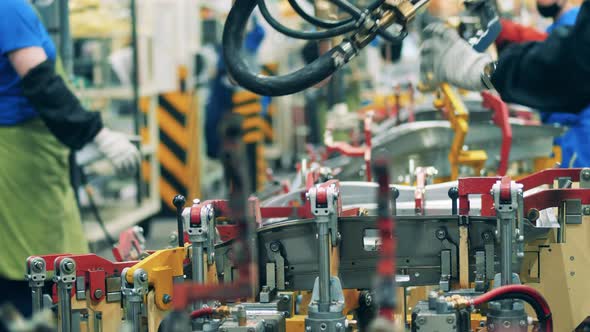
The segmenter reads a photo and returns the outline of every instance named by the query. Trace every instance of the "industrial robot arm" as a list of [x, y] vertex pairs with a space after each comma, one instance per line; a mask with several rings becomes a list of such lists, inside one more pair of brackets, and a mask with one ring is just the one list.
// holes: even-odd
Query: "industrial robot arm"
[[[429, 2], [429, 0], [379, 0], [362, 10], [345, 0], [329, 0], [351, 16], [353, 21], [347, 20], [339, 22], [321, 21], [334, 25], [330, 29], [322, 31], [302, 32], [286, 28], [273, 18], [266, 7], [264, 0], [241, 0], [233, 6], [226, 21], [223, 37], [224, 55], [228, 70], [237, 83], [249, 90], [261, 95], [276, 96], [292, 94], [310, 87], [324, 80], [355, 57], [364, 47], [378, 35], [386, 36], [388, 40], [402, 38], [405, 33], [405, 26], [416, 14], [418, 10]], [[250, 68], [242, 54], [243, 39], [248, 20], [257, 5], [266, 20], [276, 29], [282, 33], [294, 38], [318, 40], [330, 38], [350, 33], [343, 41], [311, 63], [300, 69], [285, 75], [272, 77], [261, 75]], [[393, 36], [384, 29], [396, 23], [402, 27], [402, 31], [399, 36]], [[311, 16], [307, 16], [308, 22]]]

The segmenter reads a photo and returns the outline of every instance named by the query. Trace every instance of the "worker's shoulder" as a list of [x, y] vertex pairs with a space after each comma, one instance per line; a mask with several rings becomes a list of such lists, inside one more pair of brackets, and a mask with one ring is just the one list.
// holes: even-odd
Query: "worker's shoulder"
[[38, 18], [32, 6], [28, 0], [0, 0], [0, 20], [12, 20], [16, 19], [33, 20], [39, 19]]

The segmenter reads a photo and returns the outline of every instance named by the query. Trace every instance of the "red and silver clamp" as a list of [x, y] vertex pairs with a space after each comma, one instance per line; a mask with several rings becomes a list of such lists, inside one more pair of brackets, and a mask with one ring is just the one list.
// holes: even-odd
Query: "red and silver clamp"
[[316, 222], [321, 223], [327, 223], [330, 231], [332, 246], [338, 246], [340, 239], [340, 235], [338, 231], [338, 218], [342, 211], [342, 207], [340, 195], [340, 186], [338, 180], [330, 180], [328, 182], [314, 186], [308, 191], [307, 195], [310, 205], [311, 212], [316, 218]]
[[[525, 254], [522, 252], [524, 239], [523, 214], [524, 203], [523, 194], [523, 185], [512, 181], [509, 177], [505, 176], [501, 180], [496, 182], [492, 187], [491, 193], [494, 199], [495, 208], [497, 216], [497, 237], [501, 244], [501, 282], [502, 286], [512, 284], [512, 265], [514, 256], [521, 257]], [[517, 243], [517, 250], [514, 249]]]

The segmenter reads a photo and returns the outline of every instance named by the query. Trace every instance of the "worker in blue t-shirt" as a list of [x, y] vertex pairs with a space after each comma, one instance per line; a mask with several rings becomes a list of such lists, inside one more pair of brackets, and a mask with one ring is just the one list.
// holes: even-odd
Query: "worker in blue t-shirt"
[[[566, 113], [541, 112], [543, 122], [549, 124], [561, 124], [570, 128], [563, 136], [556, 139], [556, 143], [561, 147], [562, 153], [562, 167], [590, 167], [590, 106], [578, 114]], [[558, 28], [570, 27], [574, 25], [580, 11], [580, 7], [574, 6], [567, 0], [537, 0], [537, 7], [540, 14], [545, 17], [555, 20], [547, 29], [547, 33], [554, 33]]]
[[26, 258], [31, 255], [62, 253], [83, 253], [89, 250], [83, 232], [72, 186], [69, 180], [69, 152], [92, 144], [109, 159], [117, 171], [132, 173], [140, 163], [140, 155], [136, 147], [127, 140], [126, 136], [103, 127], [100, 113], [86, 111], [55, 70], [56, 49], [47, 32], [28, 0], [0, 0], [0, 245], [0, 302], [10, 301], [27, 316], [32, 312], [29, 286], [23, 279]]

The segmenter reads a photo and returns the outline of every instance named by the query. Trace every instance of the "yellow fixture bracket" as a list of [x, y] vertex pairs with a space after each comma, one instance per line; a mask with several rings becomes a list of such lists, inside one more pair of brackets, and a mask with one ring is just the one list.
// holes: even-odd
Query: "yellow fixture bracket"
[[442, 83], [437, 92], [437, 97], [434, 101], [434, 106], [439, 109], [446, 111], [451, 127], [454, 132], [454, 137], [448, 158], [451, 166], [451, 180], [456, 180], [459, 175], [459, 166], [464, 165], [472, 167], [478, 176], [484, 167], [487, 160], [487, 153], [483, 150], [473, 150], [471, 151], [463, 149], [465, 140], [469, 129], [469, 114], [465, 105], [455, 90], [447, 83]]
[[134, 272], [138, 269], [142, 269], [147, 273], [149, 287], [154, 289], [156, 306], [161, 310], [170, 310], [172, 305], [171, 301], [174, 297], [173, 288], [174, 277], [182, 277], [184, 274], [183, 267], [183, 263], [188, 253], [188, 247], [176, 247], [178, 248], [166, 249], [157, 251], [135, 265], [129, 269], [126, 275], [127, 282], [132, 284]]

